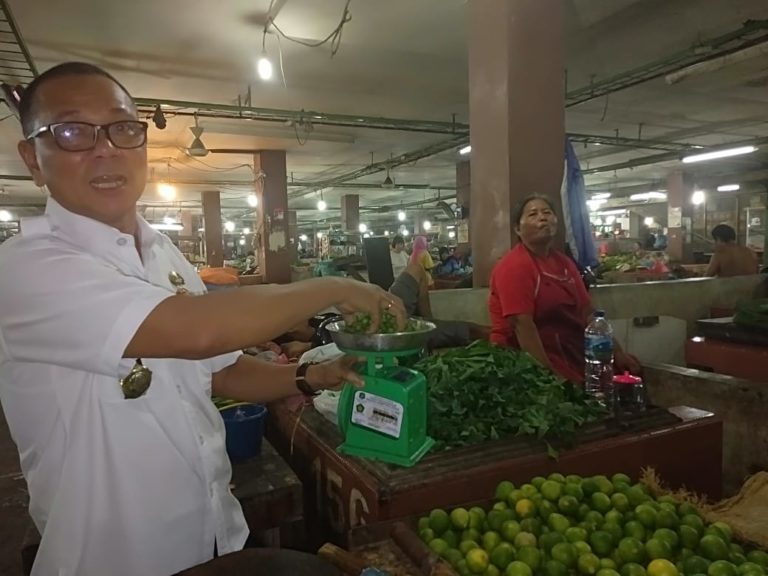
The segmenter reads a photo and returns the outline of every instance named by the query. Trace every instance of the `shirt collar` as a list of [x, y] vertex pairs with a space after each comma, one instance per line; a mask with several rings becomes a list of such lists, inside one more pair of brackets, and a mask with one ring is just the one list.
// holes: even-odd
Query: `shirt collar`
[[[113, 227], [93, 219], [69, 211], [50, 196], [46, 205], [46, 214], [49, 219], [52, 230], [62, 233], [81, 247], [91, 252], [101, 253], [116, 243], [123, 244], [127, 241], [134, 242], [133, 236], [121, 232]], [[161, 239], [161, 234], [150, 226], [148, 222], [137, 213], [138, 235], [142, 252], [149, 250], [155, 243]]]

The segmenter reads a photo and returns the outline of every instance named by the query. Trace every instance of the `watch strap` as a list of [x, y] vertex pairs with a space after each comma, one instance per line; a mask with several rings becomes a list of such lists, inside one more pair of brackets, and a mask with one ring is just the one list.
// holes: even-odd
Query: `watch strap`
[[310, 366], [316, 364], [312, 362], [306, 362], [298, 365], [295, 378], [295, 385], [300, 392], [306, 396], [317, 396], [320, 392], [315, 391], [306, 380], [306, 373], [309, 367]]

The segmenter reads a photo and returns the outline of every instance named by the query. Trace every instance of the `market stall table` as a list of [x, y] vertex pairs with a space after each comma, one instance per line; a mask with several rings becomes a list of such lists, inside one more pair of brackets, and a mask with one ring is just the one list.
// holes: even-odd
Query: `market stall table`
[[755, 381], [768, 382], [768, 336], [745, 329], [735, 324], [732, 317], [698, 320], [696, 326], [698, 335], [688, 340], [685, 349], [685, 360], [688, 367]]
[[673, 486], [683, 486], [713, 498], [720, 498], [722, 479], [722, 422], [712, 413], [684, 407], [671, 410], [651, 409], [641, 416], [620, 425], [614, 421], [586, 426], [580, 434], [576, 448], [561, 452], [558, 461], [548, 457], [543, 443], [524, 438], [508, 438], [464, 448], [429, 454], [413, 468], [401, 468], [370, 460], [343, 456], [335, 449], [343, 441], [338, 428], [312, 408], [305, 409], [300, 417], [283, 403], [271, 407], [268, 434], [280, 452], [291, 464], [306, 488], [307, 504], [305, 515], [311, 536], [331, 537], [343, 543], [347, 532], [358, 525], [409, 517], [435, 508], [484, 501], [502, 479], [522, 483], [534, 476], [558, 472], [586, 475], [622, 472], [637, 475], [643, 466], [653, 466], [664, 480]]

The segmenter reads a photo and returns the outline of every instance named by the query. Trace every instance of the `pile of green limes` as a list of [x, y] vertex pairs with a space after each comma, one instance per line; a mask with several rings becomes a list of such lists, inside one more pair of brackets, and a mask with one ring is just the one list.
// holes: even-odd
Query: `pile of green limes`
[[[355, 317], [353, 321], [346, 326], [346, 331], [352, 333], [367, 333], [371, 325], [371, 318], [369, 313], [358, 313]], [[378, 333], [385, 334], [390, 334], [399, 332], [396, 317], [388, 311], [382, 311], [381, 319]], [[408, 321], [404, 330], [406, 332], [411, 332], [417, 329], [416, 321], [412, 319]]]

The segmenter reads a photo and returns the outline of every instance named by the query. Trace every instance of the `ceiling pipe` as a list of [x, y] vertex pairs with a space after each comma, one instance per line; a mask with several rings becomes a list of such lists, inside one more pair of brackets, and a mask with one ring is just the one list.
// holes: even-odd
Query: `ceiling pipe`
[[763, 56], [768, 54], [768, 41], [726, 55], [710, 59], [687, 67], [679, 71], [669, 74], [665, 78], [665, 82], [669, 85], [674, 85], [688, 78], [717, 71], [725, 67], [747, 60]]

